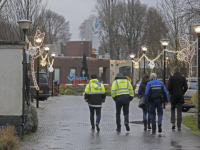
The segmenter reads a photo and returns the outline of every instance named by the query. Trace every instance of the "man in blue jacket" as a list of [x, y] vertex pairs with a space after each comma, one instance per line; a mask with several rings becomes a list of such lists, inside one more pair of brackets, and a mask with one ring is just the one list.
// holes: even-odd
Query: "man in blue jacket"
[[166, 105], [168, 104], [169, 100], [167, 91], [165, 86], [164, 83], [156, 79], [156, 77], [157, 77], [155, 73], [152, 73], [150, 76], [151, 81], [149, 82], [148, 83], [146, 87], [145, 94], [147, 102], [149, 102], [149, 112], [151, 117], [152, 123], [152, 134], [155, 134], [156, 132], [156, 109], [157, 107], [158, 123], [158, 132], [161, 133], [162, 131], [162, 124], [163, 110], [162, 105], [163, 99], [165, 103], [166, 101]]

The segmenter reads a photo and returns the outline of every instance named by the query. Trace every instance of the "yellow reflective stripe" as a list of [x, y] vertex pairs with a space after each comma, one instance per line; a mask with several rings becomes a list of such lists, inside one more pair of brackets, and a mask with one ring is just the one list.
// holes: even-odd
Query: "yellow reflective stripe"
[[129, 94], [129, 92], [125, 91], [121, 91], [123, 92], [116, 92], [116, 95], [121, 94]]

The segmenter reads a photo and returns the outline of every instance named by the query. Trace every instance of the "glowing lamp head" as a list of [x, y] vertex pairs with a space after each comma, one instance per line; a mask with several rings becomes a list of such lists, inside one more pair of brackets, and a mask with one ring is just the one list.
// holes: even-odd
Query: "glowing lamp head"
[[170, 59], [167, 55], [166, 59], [169, 60]]
[[171, 42], [170, 41], [169, 39], [161, 39], [160, 41], [163, 46], [169, 46], [167, 45]]
[[56, 55], [55, 51], [54, 53], [53, 51], [51, 54], [52, 57], [55, 57]]
[[200, 33], [200, 24], [196, 25], [193, 25], [192, 27], [196, 33]]
[[45, 51], [49, 51], [51, 49], [47, 46], [43, 49], [45, 49]]
[[148, 50], [148, 46], [144, 45], [142, 46], [141, 47], [142, 51], [145, 52]]
[[134, 53], [132, 53], [130, 54], [129, 55], [132, 60], [136, 55]]

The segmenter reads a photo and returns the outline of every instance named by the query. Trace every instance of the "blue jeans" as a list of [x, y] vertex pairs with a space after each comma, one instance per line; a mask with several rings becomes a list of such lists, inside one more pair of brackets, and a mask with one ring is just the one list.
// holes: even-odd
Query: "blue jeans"
[[121, 126], [121, 120], [120, 116], [121, 112], [121, 108], [123, 107], [124, 121], [125, 124], [128, 124], [129, 122], [129, 104], [130, 102], [123, 103], [121, 102], [115, 102], [116, 104], [116, 120], [117, 128], [120, 128]]
[[94, 116], [96, 110], [96, 124], [99, 124], [100, 123], [101, 115], [101, 107], [93, 107], [89, 106], [90, 112], [90, 118], [91, 124], [93, 128], [95, 127], [94, 122]]
[[150, 119], [149, 109], [149, 105], [146, 105], [146, 106], [142, 108], [143, 112], [143, 120], [147, 120], [147, 118]]
[[162, 101], [160, 100], [154, 100], [154, 102], [150, 102], [149, 105], [149, 112], [151, 117], [152, 125], [152, 130], [155, 131], [156, 131], [156, 107], [157, 109], [158, 121], [158, 125], [162, 125], [162, 118], [163, 114]]

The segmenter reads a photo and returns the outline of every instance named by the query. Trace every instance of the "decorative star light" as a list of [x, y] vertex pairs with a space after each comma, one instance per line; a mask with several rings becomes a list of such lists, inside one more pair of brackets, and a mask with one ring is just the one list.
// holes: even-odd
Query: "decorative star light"
[[48, 55], [47, 53], [44, 58], [41, 54], [41, 59], [42, 59], [40, 63], [42, 66], [46, 66], [47, 64], [46, 60]]
[[54, 70], [55, 69], [51, 66], [48, 68], [49, 72], [53, 72]]
[[149, 61], [151, 62], [147, 65], [152, 69], [155, 67], [155, 63], [153, 61]]

